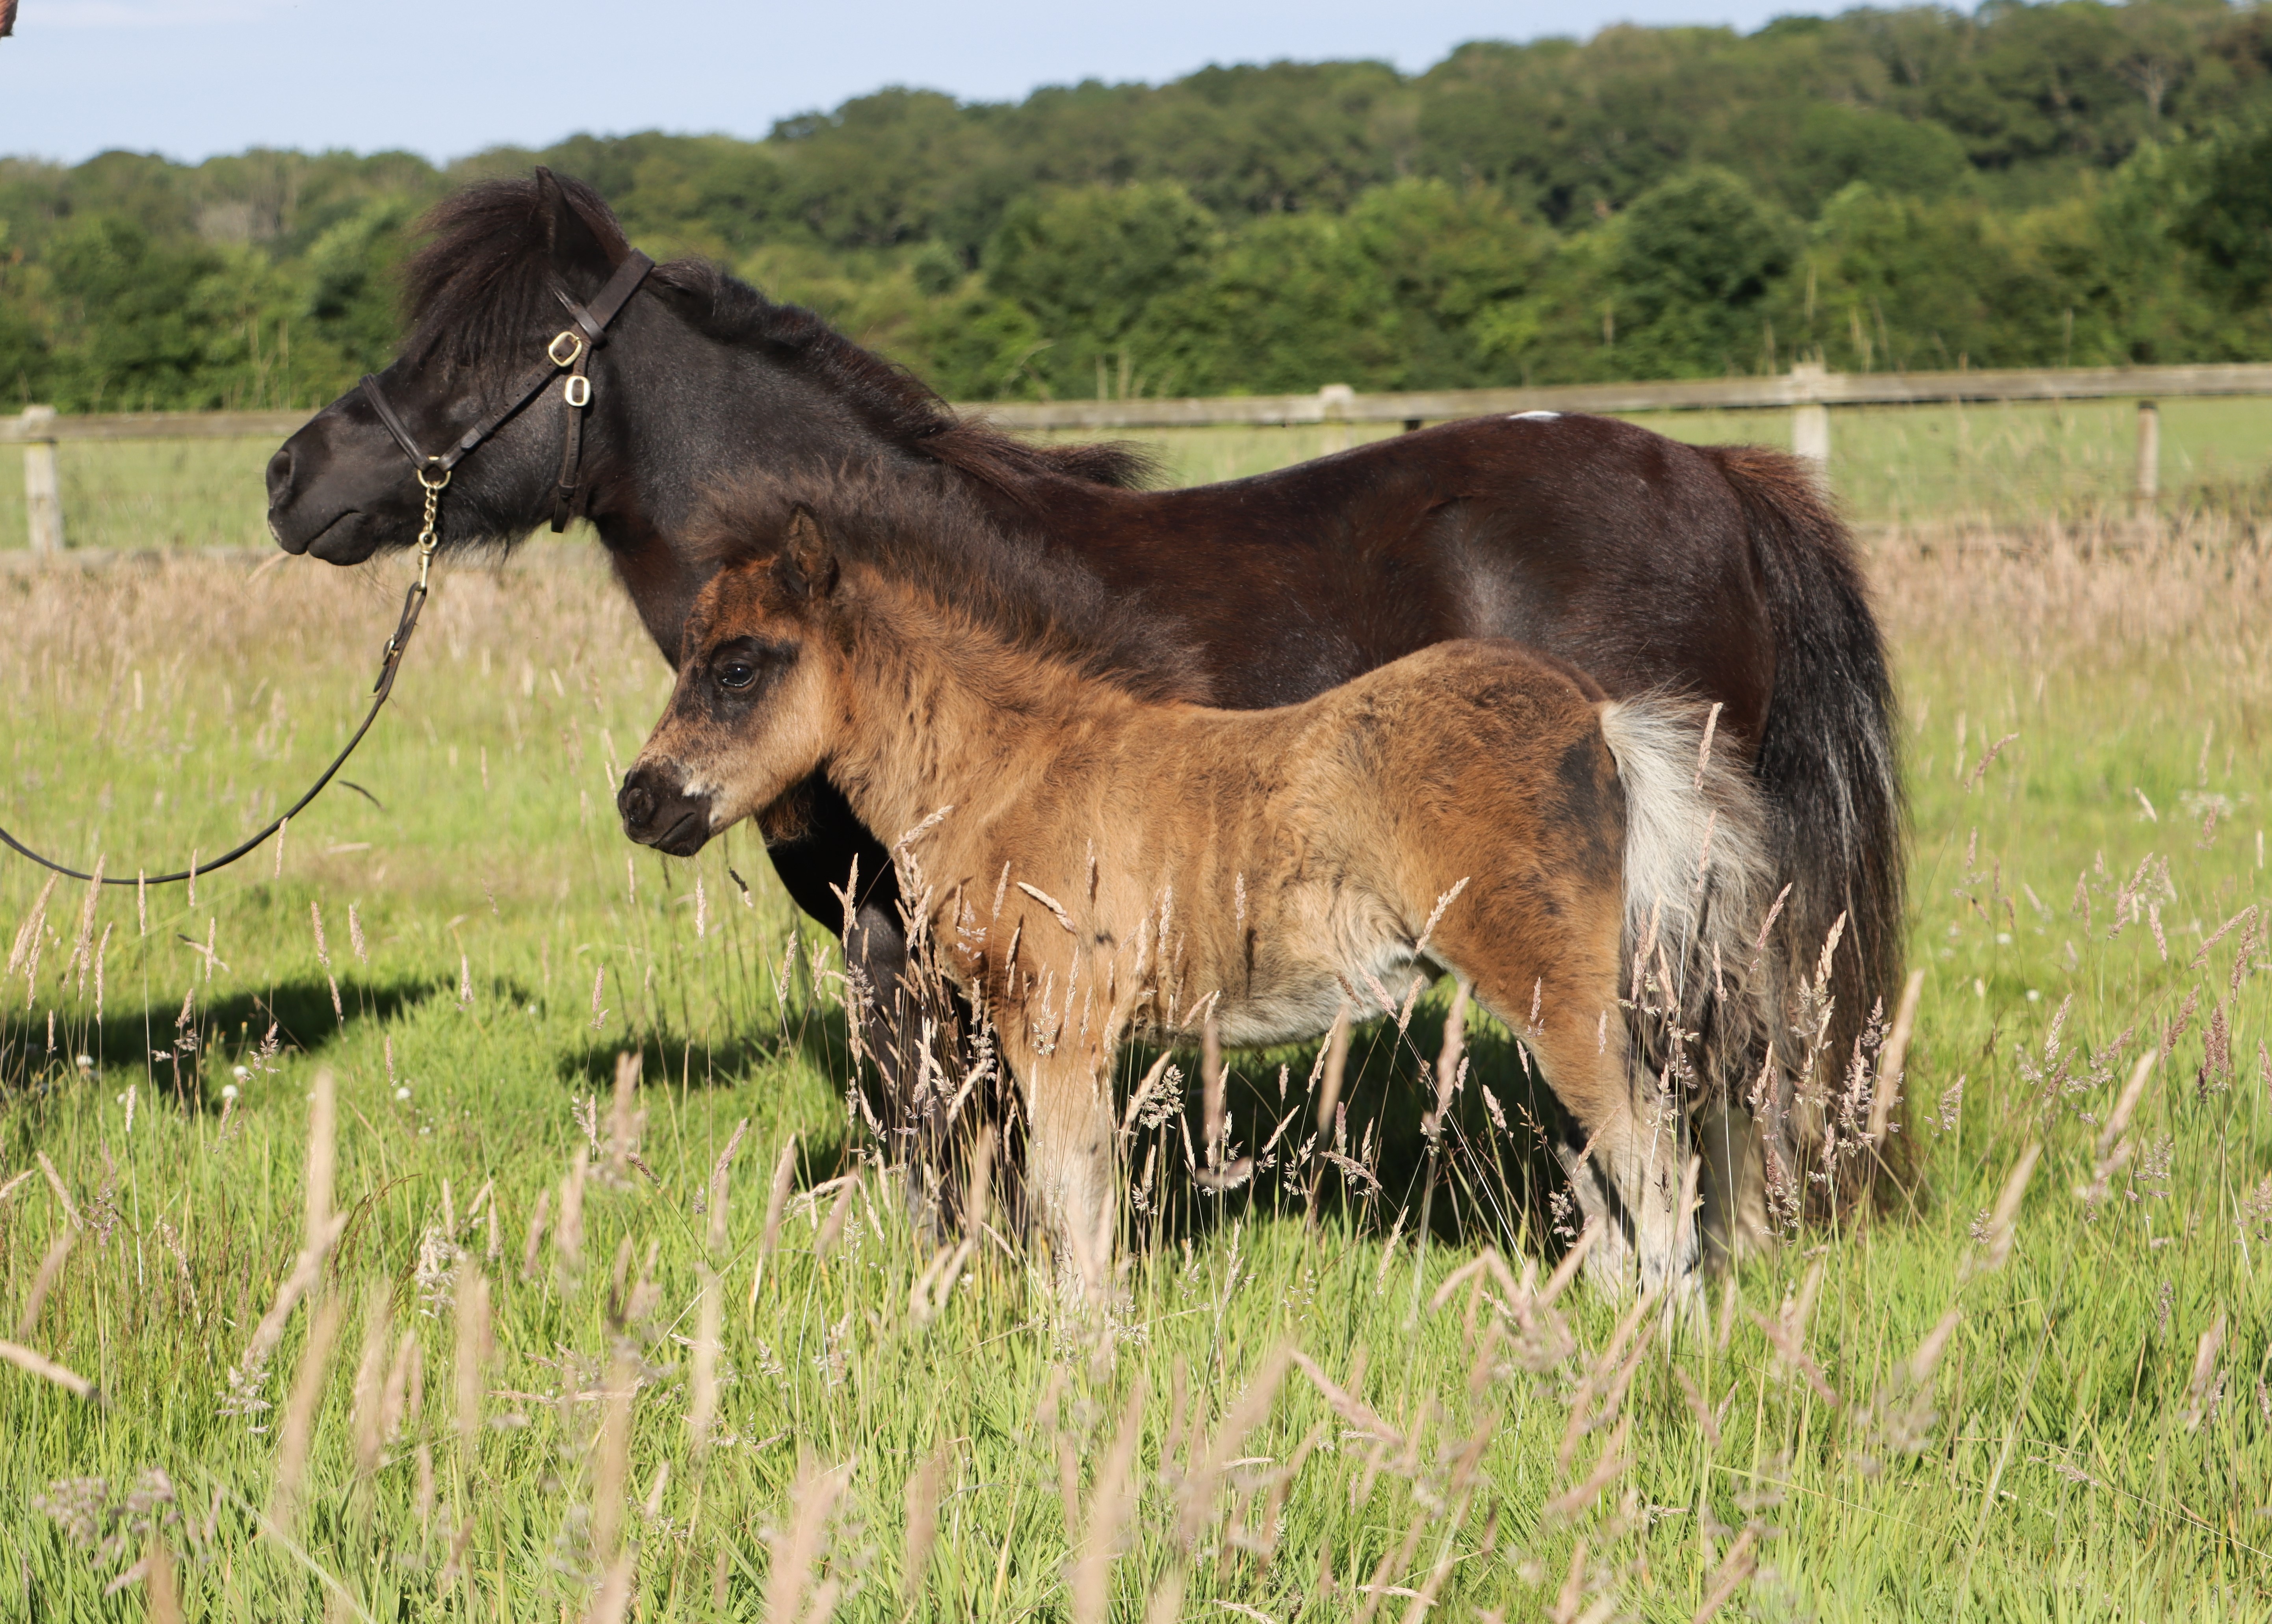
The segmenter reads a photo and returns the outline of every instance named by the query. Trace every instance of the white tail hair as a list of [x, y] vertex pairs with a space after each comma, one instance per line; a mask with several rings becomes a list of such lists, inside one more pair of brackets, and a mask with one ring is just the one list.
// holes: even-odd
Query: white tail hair
[[[1635, 1063], [1704, 1099], [1737, 1096], [1767, 1062], [1777, 1004], [1768, 965], [1753, 971], [1756, 937], [1771, 904], [1774, 875], [1769, 815], [1736, 740], [1715, 735], [1716, 711], [1686, 700], [1653, 696], [1603, 703], [1599, 724], [1618, 769], [1626, 800], [1623, 995], [1628, 999]], [[1692, 1054], [1677, 1033], [1696, 1035], [1701, 1053]]]

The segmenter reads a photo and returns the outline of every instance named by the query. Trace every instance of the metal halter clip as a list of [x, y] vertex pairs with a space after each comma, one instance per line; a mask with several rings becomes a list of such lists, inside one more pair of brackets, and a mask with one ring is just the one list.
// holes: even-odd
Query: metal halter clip
[[582, 408], [588, 406], [591, 399], [591, 388], [588, 376], [579, 374], [570, 376], [565, 381], [564, 388], [564, 400], [571, 408]]
[[[564, 369], [572, 366], [582, 354], [585, 345], [584, 337], [572, 330], [562, 330], [547, 346], [545, 352], [548, 360], [554, 365]], [[563, 354], [563, 345], [567, 347]]]

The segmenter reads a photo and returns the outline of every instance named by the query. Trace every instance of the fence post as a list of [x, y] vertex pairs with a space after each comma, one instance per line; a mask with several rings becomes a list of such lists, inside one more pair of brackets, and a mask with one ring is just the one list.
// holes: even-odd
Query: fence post
[[1344, 384], [1329, 384], [1319, 388], [1319, 395], [1324, 428], [1321, 443], [1321, 454], [1332, 454], [1348, 450], [1349, 436], [1347, 413], [1355, 401], [1354, 387]]
[[2142, 518], [2153, 514], [2157, 503], [2159, 450], [2157, 403], [2149, 399], [2138, 402], [2136, 473], [2134, 495], [2134, 515]]
[[[27, 440], [25, 450], [25, 487], [29, 547], [34, 554], [60, 553], [65, 543], [56, 459], [56, 443], [52, 438]], [[51, 423], [56, 413], [51, 406], [26, 406], [20, 418], [27, 431]]]
[[[1829, 417], [1827, 406], [1819, 400], [1803, 399], [1795, 406], [1792, 424], [1793, 454], [1813, 464], [1818, 483], [1827, 489], [1830, 451]], [[1812, 392], [1812, 386], [1827, 376], [1821, 361], [1795, 363], [1790, 375], [1802, 396]]]

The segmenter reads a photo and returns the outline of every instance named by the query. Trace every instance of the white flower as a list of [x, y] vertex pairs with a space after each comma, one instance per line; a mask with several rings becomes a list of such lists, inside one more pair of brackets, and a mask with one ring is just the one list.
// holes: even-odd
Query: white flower
[[399, 1102], [407, 1102], [411, 1098], [411, 1090], [407, 1086], [398, 1086], [394, 1097]]
[[232, 1068], [232, 1076], [240, 1083], [249, 1081], [250, 1072], [246, 1067], [241, 1065]]
[[93, 1057], [84, 1053], [76, 1056], [75, 1065], [83, 1071], [91, 1070], [94, 1064]]
[[223, 1085], [220, 1091], [221, 1099], [225, 1100], [233, 1100], [238, 1098], [239, 1090], [234, 1083]]

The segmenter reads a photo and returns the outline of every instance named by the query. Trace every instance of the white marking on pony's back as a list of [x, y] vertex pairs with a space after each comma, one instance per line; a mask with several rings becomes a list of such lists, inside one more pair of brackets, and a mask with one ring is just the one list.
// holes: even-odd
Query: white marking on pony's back
[[1551, 421], [1558, 420], [1563, 414], [1557, 411], [1538, 409], [1509, 414], [1509, 421]]

